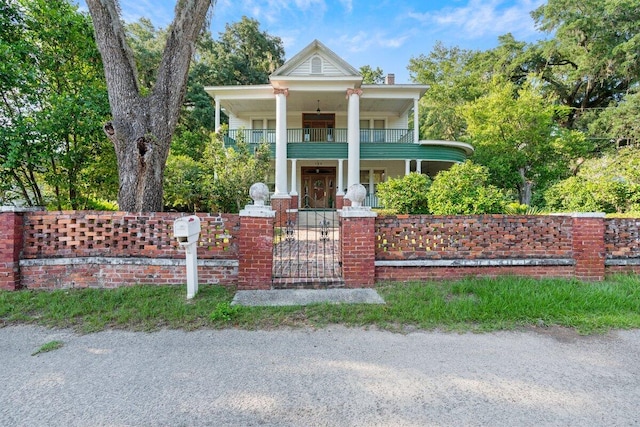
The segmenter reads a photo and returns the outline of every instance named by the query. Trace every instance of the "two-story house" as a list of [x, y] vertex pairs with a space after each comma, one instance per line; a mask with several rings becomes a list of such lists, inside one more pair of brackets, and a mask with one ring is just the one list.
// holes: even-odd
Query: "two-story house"
[[266, 141], [271, 144], [275, 174], [269, 184], [273, 192], [272, 205], [296, 209], [341, 208], [346, 190], [351, 184], [360, 183], [367, 187], [368, 195], [365, 204], [377, 207], [376, 186], [390, 177], [400, 177], [414, 171], [434, 176], [454, 163], [464, 161], [473, 151], [473, 147], [463, 142], [423, 140], [419, 138], [419, 100], [429, 88], [425, 85], [409, 84], [395, 84], [393, 75], [388, 75], [384, 84], [363, 84], [361, 73], [316, 39], [270, 75], [270, 84], [261, 85], [205, 87], [206, 92], [215, 99], [215, 115], [216, 127], [220, 127], [222, 111], [228, 116], [229, 123], [226, 143], [233, 145], [241, 132], [247, 143], [255, 144]]

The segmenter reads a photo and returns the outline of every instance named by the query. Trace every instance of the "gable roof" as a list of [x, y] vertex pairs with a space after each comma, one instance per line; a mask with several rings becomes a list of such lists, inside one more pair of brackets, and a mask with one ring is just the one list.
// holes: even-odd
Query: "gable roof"
[[[361, 77], [360, 73], [353, 67], [316, 39], [271, 74], [270, 80], [280, 80], [281, 78], [302, 77], [316, 76], [337, 77]], [[319, 58], [321, 67], [319, 70], [313, 66], [312, 62], [315, 58]]]

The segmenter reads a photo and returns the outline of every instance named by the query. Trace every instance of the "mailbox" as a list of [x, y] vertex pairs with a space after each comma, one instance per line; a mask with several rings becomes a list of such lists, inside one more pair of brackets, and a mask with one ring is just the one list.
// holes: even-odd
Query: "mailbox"
[[194, 215], [179, 218], [174, 221], [174, 235], [181, 246], [197, 242], [201, 230], [200, 219]]

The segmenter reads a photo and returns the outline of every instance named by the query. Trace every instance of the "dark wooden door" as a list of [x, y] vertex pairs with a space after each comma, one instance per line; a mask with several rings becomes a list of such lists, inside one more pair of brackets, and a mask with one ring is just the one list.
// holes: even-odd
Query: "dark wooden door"
[[335, 208], [335, 168], [325, 167], [319, 167], [317, 168], [303, 168], [302, 173], [302, 193], [301, 208], [316, 209]]

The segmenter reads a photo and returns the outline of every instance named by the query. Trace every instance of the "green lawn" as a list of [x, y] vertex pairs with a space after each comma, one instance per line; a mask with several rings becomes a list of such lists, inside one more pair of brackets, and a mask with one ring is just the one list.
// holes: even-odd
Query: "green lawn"
[[332, 324], [351, 326], [372, 326], [397, 331], [412, 329], [468, 331], [487, 331], [518, 328], [528, 326], [555, 325], [575, 328], [580, 334], [598, 333], [613, 329], [640, 328], [640, 277], [633, 275], [613, 276], [604, 282], [590, 283], [568, 280], [537, 280], [516, 277], [471, 279], [448, 282], [384, 283], [377, 286], [387, 305], [335, 305], [321, 304], [304, 307], [244, 307], [230, 306], [234, 290], [216, 286], [201, 286], [198, 295], [190, 301], [186, 300], [186, 286], [139, 286], [114, 289], [76, 289], [72, 290], [0, 292], [0, 326], [25, 323], [56, 327], [68, 327], [85, 333], [111, 328], [148, 331], [164, 328], [176, 328], [190, 330], [201, 328], [230, 328], [263, 329], [284, 326], [309, 326], [320, 327]]

